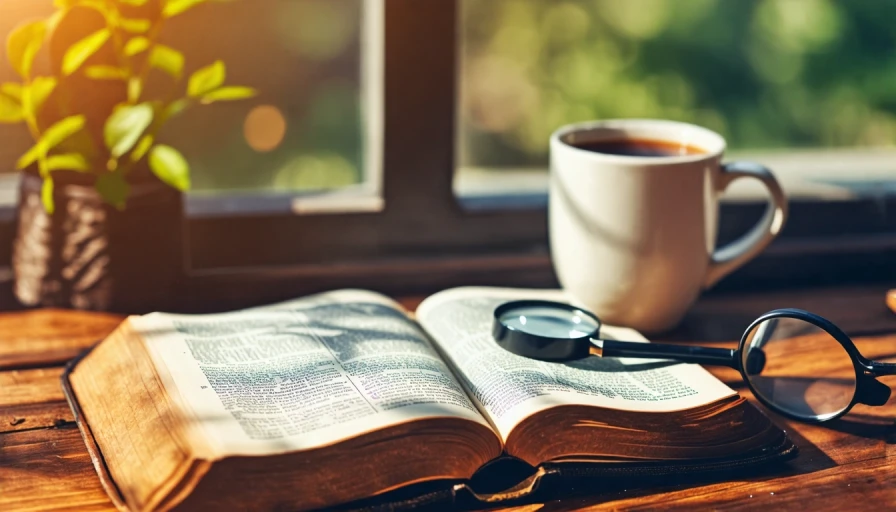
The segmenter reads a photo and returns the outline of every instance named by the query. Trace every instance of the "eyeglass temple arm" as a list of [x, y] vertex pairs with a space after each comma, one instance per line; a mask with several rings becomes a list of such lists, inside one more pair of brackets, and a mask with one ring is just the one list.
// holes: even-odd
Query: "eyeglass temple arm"
[[889, 400], [892, 392], [889, 386], [877, 380], [876, 377], [888, 375], [896, 375], [896, 364], [865, 360], [861, 358], [861, 365], [865, 368], [867, 377], [859, 380], [855, 398], [857, 403], [860, 403], [873, 406], [881, 406], [886, 404]]
[[871, 361], [871, 371], [874, 376], [879, 376], [896, 375], [896, 363], [886, 363], [874, 361]]
[[615, 340], [602, 340], [592, 339], [591, 354], [603, 357], [626, 357], [668, 359], [683, 362], [710, 365], [725, 366], [737, 369], [739, 368], [735, 350], [718, 348], [693, 346], [619, 341]]

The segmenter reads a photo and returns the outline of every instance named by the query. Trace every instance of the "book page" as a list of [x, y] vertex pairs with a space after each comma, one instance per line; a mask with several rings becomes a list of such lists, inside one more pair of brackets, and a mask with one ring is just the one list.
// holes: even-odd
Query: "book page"
[[258, 455], [319, 447], [367, 432], [421, 418], [453, 416], [488, 425], [418, 326], [396, 304], [381, 295], [359, 291], [337, 291], [266, 307], [229, 313], [205, 315], [178, 315], [155, 313], [130, 320], [144, 339], [168, 394], [193, 415], [189, 430], [203, 439], [217, 455]]
[[[417, 318], [453, 367], [471, 396], [492, 420], [504, 440], [520, 421], [542, 410], [563, 405], [589, 405], [624, 410], [657, 412], [687, 409], [715, 401], [736, 393], [698, 365], [636, 358], [606, 358], [590, 357], [572, 362], [554, 363], [539, 361], [516, 355], [500, 347], [492, 338], [493, 311], [499, 305], [510, 300], [535, 299], [570, 302], [561, 291], [488, 288], [458, 288], [438, 293], [426, 299], [417, 310]], [[603, 325], [599, 334], [605, 339], [648, 342], [637, 330]]]

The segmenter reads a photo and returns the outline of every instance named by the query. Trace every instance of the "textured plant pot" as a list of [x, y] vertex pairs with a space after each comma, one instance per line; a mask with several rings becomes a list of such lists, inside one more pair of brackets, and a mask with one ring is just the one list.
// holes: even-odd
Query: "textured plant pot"
[[41, 177], [31, 173], [24, 173], [21, 180], [16, 236], [13, 248], [14, 293], [23, 305], [139, 313], [160, 309], [171, 309], [178, 295], [177, 288], [183, 274], [183, 199], [181, 193], [152, 178], [132, 184], [126, 209], [119, 210], [102, 202], [91, 183], [85, 182], [82, 175], [54, 173], [55, 212], [48, 215], [41, 202]]

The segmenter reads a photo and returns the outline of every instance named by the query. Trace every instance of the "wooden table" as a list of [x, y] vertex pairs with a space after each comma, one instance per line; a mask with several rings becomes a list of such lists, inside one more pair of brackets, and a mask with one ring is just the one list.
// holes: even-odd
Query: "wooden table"
[[[122, 318], [114, 315], [53, 310], [0, 313], [0, 510], [113, 510], [98, 481], [58, 382], [64, 362], [113, 329]], [[849, 416], [825, 426], [806, 425], [774, 418], [792, 437], [802, 452], [793, 462], [723, 482], [706, 482], [647, 489], [628, 489], [591, 497], [565, 500], [524, 508], [547, 510], [567, 510], [585, 507], [637, 509], [748, 508], [832, 510], [896, 508], [896, 396], [883, 408], [857, 406]], [[665, 337], [674, 341], [697, 341], [721, 346], [739, 337], [748, 322], [766, 310], [781, 307], [803, 307], [830, 318], [852, 336], [867, 356], [896, 362], [896, 317], [883, 306], [885, 285], [859, 288], [812, 290], [742, 296], [718, 296], [701, 299], [679, 330]], [[735, 373], [724, 370], [712, 370], [723, 380], [749, 397]], [[896, 376], [883, 381], [896, 387]], [[413, 307], [416, 301], [408, 298], [405, 303]]]

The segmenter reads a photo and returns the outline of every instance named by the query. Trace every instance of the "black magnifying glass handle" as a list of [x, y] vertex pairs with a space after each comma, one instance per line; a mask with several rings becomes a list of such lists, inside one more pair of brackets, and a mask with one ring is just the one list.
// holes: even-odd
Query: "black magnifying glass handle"
[[724, 366], [738, 369], [736, 350], [730, 349], [680, 345], [632, 342], [612, 340], [603, 340], [591, 338], [592, 347], [590, 353], [602, 357], [625, 357], [667, 359], [679, 362]]

